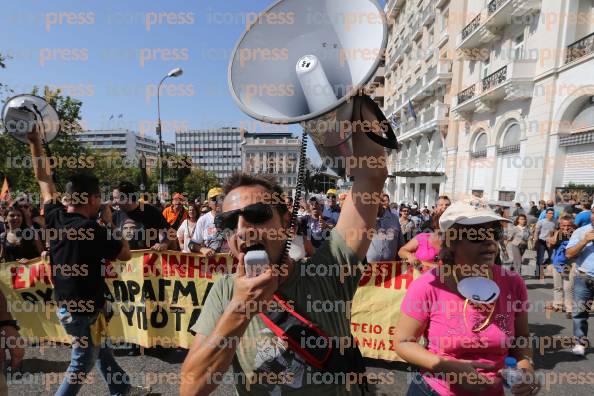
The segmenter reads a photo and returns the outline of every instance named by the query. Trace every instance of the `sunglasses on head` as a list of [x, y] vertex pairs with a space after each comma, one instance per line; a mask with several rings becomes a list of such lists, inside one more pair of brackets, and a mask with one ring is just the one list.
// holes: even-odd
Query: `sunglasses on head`
[[237, 229], [238, 222], [240, 214], [247, 221], [252, 224], [262, 224], [272, 219], [273, 215], [272, 205], [263, 203], [254, 203], [243, 208], [221, 213], [215, 217], [215, 227], [219, 230], [233, 230]]

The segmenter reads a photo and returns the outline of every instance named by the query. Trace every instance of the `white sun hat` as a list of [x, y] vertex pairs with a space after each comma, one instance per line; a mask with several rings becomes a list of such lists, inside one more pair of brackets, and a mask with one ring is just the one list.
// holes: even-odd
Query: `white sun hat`
[[501, 216], [500, 216], [487, 206], [476, 201], [470, 202], [458, 201], [449, 206], [442, 214], [439, 220], [440, 230], [445, 231], [452, 227], [454, 224], [467, 225], [472, 225], [483, 224], [498, 221], [512, 222], [511, 221]]

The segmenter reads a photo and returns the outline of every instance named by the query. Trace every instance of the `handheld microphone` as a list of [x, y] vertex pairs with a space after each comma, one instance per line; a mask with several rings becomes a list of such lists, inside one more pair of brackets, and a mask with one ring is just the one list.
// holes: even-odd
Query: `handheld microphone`
[[244, 260], [246, 276], [250, 278], [252, 277], [256, 277], [265, 272], [270, 266], [270, 261], [267, 253], [263, 250], [254, 250], [246, 253]]

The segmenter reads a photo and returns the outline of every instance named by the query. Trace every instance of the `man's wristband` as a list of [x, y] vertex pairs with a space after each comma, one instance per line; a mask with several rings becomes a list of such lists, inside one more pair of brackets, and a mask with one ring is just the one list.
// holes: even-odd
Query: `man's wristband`
[[20, 330], [20, 328], [17, 321], [15, 320], [0, 320], [0, 328], [8, 326], [13, 327], [18, 331]]

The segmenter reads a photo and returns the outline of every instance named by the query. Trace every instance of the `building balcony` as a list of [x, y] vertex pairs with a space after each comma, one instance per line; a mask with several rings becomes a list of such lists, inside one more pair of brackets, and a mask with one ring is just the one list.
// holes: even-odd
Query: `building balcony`
[[411, 177], [434, 176], [441, 176], [445, 175], [445, 162], [440, 153], [432, 153], [431, 155], [425, 156], [416, 156], [416, 158], [406, 158], [401, 160], [400, 162], [396, 161], [391, 168], [392, 172], [392, 176], [401, 177]]
[[487, 158], [487, 151], [485, 148], [484, 150], [474, 151], [470, 153], [471, 160], [472, 159]]
[[372, 92], [372, 96], [375, 98], [382, 98], [382, 101], [385, 96], [385, 87], [382, 85], [377, 85]]
[[[495, 41], [501, 38], [500, 32], [507, 26], [513, 23], [513, 19], [522, 17], [540, 10], [542, 0], [491, 0], [483, 10], [467, 25], [462, 30], [459, 36], [457, 45], [458, 49], [467, 49], [476, 48]], [[522, 21], [518, 19], [518, 25]]]
[[391, 0], [387, 2], [386, 13], [387, 15], [391, 15], [396, 14], [398, 9], [401, 9], [405, 2], [405, 0]]
[[457, 103], [453, 110], [456, 115], [465, 117], [465, 113], [478, 112], [476, 113], [490, 112], [494, 111], [494, 106], [499, 102], [503, 100], [512, 100], [532, 97], [533, 92], [536, 61], [532, 60], [529, 61], [515, 61], [501, 68], [483, 79], [460, 92], [457, 96]]
[[383, 110], [384, 113], [387, 118], [391, 117], [394, 112], [394, 103], [389, 103], [391, 104], [386, 104]]
[[518, 145], [513, 145], [502, 147], [497, 147], [497, 155], [505, 155], [516, 154], [520, 153], [520, 148], [521, 150], [520, 144], [516, 144]]
[[452, 78], [452, 61], [448, 59], [441, 59], [432, 67], [426, 72], [422, 78], [417, 80], [414, 85], [407, 89], [406, 91], [402, 90], [403, 94], [398, 97], [394, 103], [394, 112], [399, 112], [402, 108], [408, 104], [409, 99], [414, 102], [434, 95], [439, 96], [439, 89], [442, 89]]
[[422, 13], [422, 25], [425, 26], [430, 26], [435, 20], [436, 12], [431, 3], [428, 3], [428, 4], [425, 8]]
[[422, 79], [419, 79], [406, 91], [406, 97], [411, 99], [412, 100], [417, 94], [422, 87], [423, 82]]
[[398, 63], [402, 58], [404, 51], [404, 43], [401, 39], [393, 48], [393, 50], [389, 60], [390, 64], [389, 65], [390, 69], [393, 70], [395, 69]]
[[448, 1], [449, 0], [437, 0], [435, 6], [437, 9], [441, 9]]
[[404, 53], [407, 53], [410, 49], [412, 47], [412, 43], [413, 41], [411, 38], [411, 32], [407, 32], [404, 36], [402, 40], [402, 46], [401, 44], [402, 51], [400, 52]]
[[403, 103], [405, 99], [404, 100], [404, 95], [400, 95], [399, 97], [394, 100], [394, 110], [395, 112], [401, 109]]
[[416, 96], [421, 97], [425, 97], [435, 95], [437, 90], [441, 88], [452, 80], [452, 61], [447, 59], [440, 59], [435, 66], [431, 67], [423, 77], [423, 84], [421, 89]]
[[568, 46], [567, 50], [565, 63], [569, 63], [584, 57], [590, 54], [594, 53], [594, 33], [592, 33], [584, 37]]
[[421, 15], [417, 14], [411, 19], [410, 24], [410, 29], [412, 36], [412, 40], [416, 40], [420, 37], [422, 36], [423, 31], [423, 27]]
[[441, 102], [436, 101], [429, 107], [420, 111], [417, 108], [417, 119], [416, 121], [412, 119], [402, 123], [398, 129], [398, 133], [399, 139], [406, 140], [414, 137], [420, 134], [432, 131], [441, 126], [447, 124], [449, 113], [449, 106]]
[[378, 104], [380, 108], [384, 106], [383, 105], [385, 97], [385, 90], [384, 86], [378, 86], [372, 91], [370, 97]]
[[385, 73], [386, 71], [384, 66], [380, 66], [382, 67], [379, 67], [372, 81], [374, 83], [378, 84], [382, 84], [384, 81], [385, 77]]

